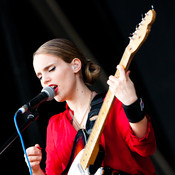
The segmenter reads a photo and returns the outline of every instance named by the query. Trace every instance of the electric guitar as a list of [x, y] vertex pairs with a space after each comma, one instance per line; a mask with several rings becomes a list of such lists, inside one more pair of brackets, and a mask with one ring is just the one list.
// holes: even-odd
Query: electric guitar
[[[89, 168], [90, 165], [93, 165], [96, 159], [97, 155], [99, 151], [99, 141], [106, 121], [110, 112], [111, 107], [114, 101], [115, 97], [109, 89], [106, 95], [106, 96], [99, 113], [88, 140], [87, 141], [86, 135], [83, 130], [79, 130], [75, 138], [75, 139], [70, 160], [66, 168], [62, 174], [63, 175], [67, 174], [70, 175], [90, 175]], [[152, 9], [147, 12], [141, 22], [137, 25], [136, 30], [132, 35], [132, 37], [130, 37], [130, 40], [128, 45], [125, 49], [124, 53], [121, 60], [119, 64], [123, 66], [125, 70], [126, 71], [127, 71], [132, 59], [134, 55], [138, 50], [147, 38], [149, 34], [151, 27], [151, 26], [155, 20], [156, 16], [156, 12]], [[102, 175], [103, 173], [103, 168], [101, 167], [96, 171], [95, 175]], [[115, 76], [119, 77], [119, 74], [118, 69], [115, 74]]]

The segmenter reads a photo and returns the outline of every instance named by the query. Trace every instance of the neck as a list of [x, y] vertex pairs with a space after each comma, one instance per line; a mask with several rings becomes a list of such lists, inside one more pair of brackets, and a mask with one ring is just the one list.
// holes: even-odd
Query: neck
[[70, 99], [66, 101], [71, 110], [75, 111], [74, 112], [74, 115], [78, 117], [75, 118], [79, 118], [78, 116], [82, 115], [82, 114], [87, 108], [89, 104], [91, 93], [91, 92], [85, 84], [84, 83], [82, 84], [76, 88], [72, 94], [71, 98]]

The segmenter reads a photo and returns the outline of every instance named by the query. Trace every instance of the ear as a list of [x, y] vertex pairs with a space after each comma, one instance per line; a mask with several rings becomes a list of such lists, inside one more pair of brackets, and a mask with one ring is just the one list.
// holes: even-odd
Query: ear
[[74, 73], [78, 73], [81, 69], [82, 64], [81, 63], [80, 59], [76, 58], [74, 58], [71, 63], [72, 64], [72, 68]]

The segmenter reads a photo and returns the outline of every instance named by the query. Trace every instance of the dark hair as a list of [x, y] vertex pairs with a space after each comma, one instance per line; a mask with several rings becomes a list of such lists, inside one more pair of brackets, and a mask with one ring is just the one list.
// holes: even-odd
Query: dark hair
[[79, 58], [82, 64], [82, 74], [84, 82], [88, 85], [92, 85], [96, 80], [99, 76], [100, 72], [100, 66], [99, 66], [91, 61], [86, 59], [85, 57], [75, 44], [70, 41], [66, 39], [53, 39], [49, 41], [40, 46], [34, 54], [33, 56], [40, 54], [48, 54], [60, 57], [62, 59], [66, 62], [69, 63], [71, 63], [74, 58]]

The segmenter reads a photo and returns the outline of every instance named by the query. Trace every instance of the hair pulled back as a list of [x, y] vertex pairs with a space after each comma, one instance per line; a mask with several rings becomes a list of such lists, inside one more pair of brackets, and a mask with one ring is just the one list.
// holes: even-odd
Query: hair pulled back
[[59, 57], [68, 63], [71, 63], [74, 58], [79, 58], [82, 64], [82, 67], [81, 72], [82, 70], [83, 81], [88, 85], [92, 85], [96, 80], [99, 76], [100, 72], [100, 66], [99, 66], [91, 61], [86, 59], [85, 57], [75, 44], [70, 41], [66, 39], [62, 39], [58, 38], [60, 39], [53, 39], [47, 42], [40, 46], [34, 54], [33, 56], [41, 54], [48, 54]]

